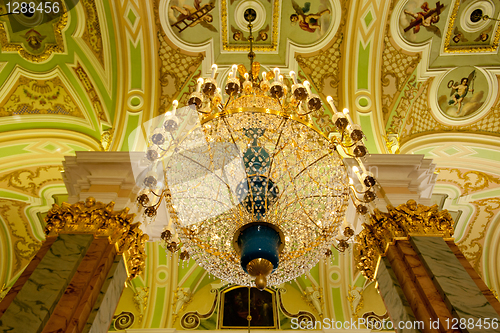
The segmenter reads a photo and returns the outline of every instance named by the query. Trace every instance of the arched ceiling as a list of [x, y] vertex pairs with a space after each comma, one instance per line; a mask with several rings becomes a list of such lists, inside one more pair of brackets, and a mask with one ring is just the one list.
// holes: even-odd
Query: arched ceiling
[[[256, 58], [265, 70], [278, 66], [284, 71], [297, 70], [301, 79], [308, 79], [320, 97], [333, 96], [338, 107], [348, 107], [355, 121], [363, 126], [370, 153], [423, 154], [433, 159], [439, 173], [435, 190], [436, 202], [456, 213], [456, 237], [462, 250], [490, 287], [499, 290], [500, 284], [498, 258], [499, 251], [500, 171], [499, 145], [500, 121], [498, 93], [500, 62], [498, 46], [500, 38], [498, 21], [477, 19], [473, 13], [499, 18], [500, 4], [491, 0], [448, 0], [434, 1], [412, 0], [314, 0], [223, 0], [219, 1], [177, 0], [136, 1], [82, 0], [67, 13], [41, 25], [18, 31], [5, 15], [0, 18], [0, 285], [11, 285], [35, 252], [43, 238], [43, 214], [55, 200], [61, 200], [65, 190], [60, 173], [63, 157], [81, 150], [139, 150], [144, 148], [128, 135], [151, 118], [166, 111], [174, 98], [184, 102], [194, 87], [196, 77], [208, 75], [213, 61], [219, 65], [219, 81], [233, 63], [249, 64], [246, 25], [241, 15], [247, 6], [255, 7], [258, 17], [254, 29]], [[343, 264], [332, 263], [312, 273], [308, 282], [298, 281], [294, 287], [306, 296], [308, 287], [323, 288], [326, 314], [348, 317], [362, 310], [352, 290], [363, 291], [363, 283], [355, 269], [351, 259], [343, 258]], [[159, 246], [150, 244], [149, 272], [135, 282], [134, 288], [149, 288], [151, 311], [185, 287], [194, 292], [209, 282], [202, 268], [187, 268], [178, 272], [168, 261], [162, 261]], [[315, 117], [316, 123], [326, 132], [334, 131], [330, 109], [322, 109]], [[201, 8], [207, 11], [201, 23], [182, 26], [182, 16]], [[151, 314], [141, 327], [164, 327], [174, 319], [154, 321]], [[176, 278], [168, 281], [160, 272], [174, 272]]]

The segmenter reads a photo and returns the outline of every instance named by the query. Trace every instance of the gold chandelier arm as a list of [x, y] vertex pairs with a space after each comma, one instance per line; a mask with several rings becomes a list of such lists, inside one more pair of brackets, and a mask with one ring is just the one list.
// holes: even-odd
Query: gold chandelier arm
[[216, 176], [216, 178], [217, 178], [223, 183], [230, 189], [229, 183], [228, 185], [221, 177], [220, 177], [215, 173], [213, 172], [205, 166], [193, 159], [179, 152], [178, 154], [183, 157], [198, 165], [209, 172]]
[[[227, 130], [230, 135], [231, 139], [233, 143], [236, 148], [237, 153], [238, 152], [240, 160], [243, 161], [244, 161], [244, 159], [238, 146], [235, 139], [232, 131], [231, 128], [227, 122], [227, 119], [224, 117], [222, 117], [222, 120]], [[247, 171], [246, 168], [244, 168], [245, 172], [245, 176], [247, 180], [247, 184], [250, 184], [250, 180], [249, 176], [250, 176]], [[251, 197], [251, 201], [253, 204], [253, 192], [251, 191], [249, 191], [249, 193]], [[252, 211], [254, 214], [254, 207], [252, 204]]]
[[[276, 143], [272, 154], [270, 159], [269, 168], [267, 174], [267, 184], [265, 188], [265, 197], [267, 197], [268, 187], [271, 172], [274, 159], [274, 157], [280, 152], [276, 152], [276, 150], [280, 142], [282, 135], [283, 131], [284, 131], [287, 120], [286, 118], [283, 118], [278, 126], [278, 130], [282, 129], [281, 130], [276, 141]], [[267, 208], [267, 200], [266, 202], [266, 210]]]
[[330, 153], [327, 153], [317, 159], [311, 163], [306, 167], [301, 170], [297, 175], [290, 179], [294, 180], [298, 177], [305, 171], [310, 167], [326, 157], [330, 155]]

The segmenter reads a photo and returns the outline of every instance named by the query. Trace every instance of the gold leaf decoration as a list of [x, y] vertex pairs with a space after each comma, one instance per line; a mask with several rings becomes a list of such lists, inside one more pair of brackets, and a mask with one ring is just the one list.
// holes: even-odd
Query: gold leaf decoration
[[438, 235], [447, 239], [451, 238], [454, 232], [453, 227], [453, 221], [448, 210], [438, 211], [438, 206], [434, 205], [430, 207], [418, 204], [413, 200], [409, 200], [406, 204], [402, 204], [395, 208], [392, 206], [387, 206], [388, 212], [386, 213], [376, 209], [371, 217], [371, 224], [363, 224], [363, 229], [357, 237], [358, 245], [358, 251], [356, 254], [357, 265], [367, 279], [374, 280], [377, 261], [380, 256], [384, 255], [387, 245], [393, 241], [396, 237], [407, 237], [411, 235]]
[[54, 204], [47, 214], [45, 219], [46, 223], [45, 232], [46, 236], [56, 236], [60, 234], [67, 234], [80, 233], [93, 234], [97, 237], [107, 237], [111, 244], [116, 244], [118, 250], [118, 254], [122, 254], [126, 263], [129, 280], [133, 279], [143, 271], [145, 266], [145, 243], [149, 238], [139, 227], [140, 223], [131, 224], [135, 214], [128, 214], [129, 209], [127, 208], [117, 212], [113, 211], [114, 201], [107, 204], [100, 202], [96, 202], [94, 198], [90, 197], [84, 202], [79, 202], [72, 205], [64, 203], [60, 206]]

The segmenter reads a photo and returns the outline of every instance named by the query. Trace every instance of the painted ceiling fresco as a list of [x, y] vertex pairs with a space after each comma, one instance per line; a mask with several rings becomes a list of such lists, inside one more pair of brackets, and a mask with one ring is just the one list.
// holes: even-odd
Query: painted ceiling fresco
[[[166, 111], [174, 99], [185, 100], [194, 87], [197, 77], [209, 74], [211, 63], [218, 62], [220, 81], [233, 63], [250, 64], [247, 57], [249, 32], [242, 13], [249, 7], [255, 8], [257, 18], [252, 29], [257, 57], [264, 71], [277, 66], [284, 72], [294, 69], [302, 80], [308, 79], [320, 97], [333, 96], [338, 107], [348, 107], [365, 132], [370, 153], [422, 154], [434, 160], [439, 178], [433, 192], [436, 203], [454, 213], [456, 242], [491, 289], [500, 290], [500, 266], [497, 259], [500, 252], [500, 159], [498, 140], [500, 131], [499, 75], [500, 3], [492, 0], [395, 0], [389, 1], [305, 0], [163, 0], [135, 1], [81, 0], [71, 10], [40, 25], [28, 23], [34, 18], [18, 17], [29, 27], [20, 31], [7, 16], [0, 16], [0, 286], [8, 289], [37, 250], [43, 237], [43, 216], [52, 203], [64, 200], [66, 192], [61, 175], [63, 157], [79, 151], [122, 151], [143, 149], [128, 135], [148, 120]], [[135, 279], [123, 295], [117, 313], [129, 312], [135, 314], [131, 327], [182, 327], [182, 317], [197, 307], [220, 284], [192, 262], [178, 268], [176, 259], [167, 258], [159, 243], [148, 243], [147, 273]], [[335, 260], [318, 265], [308, 274], [286, 286], [285, 308], [292, 315], [302, 310], [317, 316], [340, 320], [365, 316], [383, 317], [380, 301], [372, 284], [367, 284], [356, 269], [351, 254], [333, 256]], [[334, 132], [330, 111], [322, 108], [314, 120], [325, 132]], [[207, 318], [205, 329], [217, 327], [217, 320]], [[0, 14], [6, 13], [6, 6], [0, 0]]]

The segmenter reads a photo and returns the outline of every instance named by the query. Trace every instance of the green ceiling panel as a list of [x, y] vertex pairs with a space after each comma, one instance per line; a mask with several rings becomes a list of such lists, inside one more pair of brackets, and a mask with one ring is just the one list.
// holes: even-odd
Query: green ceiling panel
[[12, 145], [5, 147], [0, 147], [0, 157], [14, 156], [23, 154], [30, 153], [30, 152], [23, 149], [27, 147], [31, 144], [20, 144], [18, 145]]
[[360, 41], [358, 54], [357, 79], [357, 89], [368, 89], [369, 87], [368, 81], [369, 79], [370, 51], [371, 43], [369, 42], [364, 48], [362, 43]]

